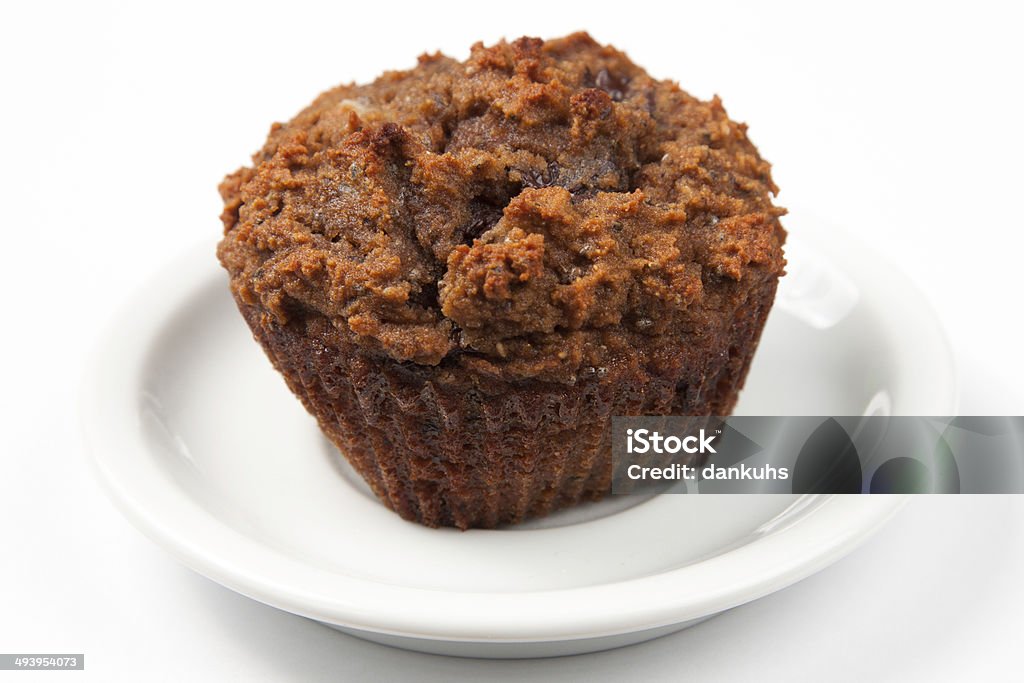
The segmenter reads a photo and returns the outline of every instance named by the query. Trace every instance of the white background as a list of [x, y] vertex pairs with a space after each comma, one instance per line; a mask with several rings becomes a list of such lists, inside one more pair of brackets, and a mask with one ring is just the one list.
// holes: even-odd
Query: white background
[[[1019, 653], [1024, 645], [1024, 504], [1013, 497], [918, 499], [878, 536], [843, 562], [785, 591], [660, 641], [608, 653], [547, 661], [479, 662], [412, 654], [363, 642], [242, 598], [182, 568], [128, 525], [102, 496], [89, 471], [77, 425], [78, 380], [104, 322], [138, 283], [178, 252], [219, 232], [217, 182], [260, 145], [271, 121], [288, 118], [320, 91], [340, 81], [370, 79], [386, 68], [411, 67], [418, 53], [439, 49], [463, 59], [471, 42], [526, 34], [553, 37], [582, 28], [628, 52], [636, 62], [703, 98], [720, 93], [732, 117], [751, 123], [750, 135], [774, 166], [782, 204], [842, 224], [899, 264], [927, 295], [945, 325], [958, 361], [964, 414], [1024, 414], [1024, 338], [1020, 310], [1024, 245], [1021, 14], [984, 3], [909, 6], [737, 4], [517, 3], [468, 3], [460, 13], [431, 2], [403, 8], [388, 3], [262, 4], [160, 8], [7, 3], [0, 15], [0, 292], [0, 652], [86, 652], [88, 678], [98, 680], [250, 680], [522, 678], [696, 680], [1021, 680]], [[12, 679], [81, 679], [83, 673], [8, 673]]]

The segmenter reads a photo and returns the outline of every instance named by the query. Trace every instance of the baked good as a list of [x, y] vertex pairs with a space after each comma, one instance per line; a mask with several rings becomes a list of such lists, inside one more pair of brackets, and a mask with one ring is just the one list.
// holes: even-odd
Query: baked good
[[217, 251], [240, 311], [270, 359], [325, 432], [383, 502], [405, 518], [432, 526], [495, 527], [607, 494], [611, 475], [609, 424], [612, 415], [728, 415], [736, 401], [784, 268], [782, 229], [769, 166], [717, 100], [699, 101], [671, 82], [655, 80], [622, 53], [579, 33], [555, 41], [524, 38], [487, 47], [477, 43], [464, 63], [438, 54], [423, 56], [412, 70], [387, 73], [372, 83], [331, 88], [287, 124], [274, 124], [261, 152], [222, 182], [224, 236]]

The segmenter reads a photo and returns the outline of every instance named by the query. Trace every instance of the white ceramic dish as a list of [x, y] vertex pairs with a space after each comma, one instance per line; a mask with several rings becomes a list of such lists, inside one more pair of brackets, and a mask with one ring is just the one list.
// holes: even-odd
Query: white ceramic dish
[[[791, 584], [843, 556], [887, 520], [903, 502], [901, 497], [660, 496], [645, 500], [619, 496], [514, 528], [486, 531], [432, 530], [405, 522], [379, 504], [353, 472], [335, 463], [331, 447], [273, 370], [237, 314], [210, 244], [184, 257], [141, 290], [101, 345], [85, 386], [82, 416], [98, 474], [110, 496], [133, 523], [191, 568], [249, 597], [371, 640], [428, 652], [485, 657], [531, 657], [587, 652], [630, 644], [668, 633]], [[955, 409], [951, 356], [924, 300], [892, 269], [843, 235], [816, 229], [790, 235], [789, 268], [737, 412], [748, 414], [950, 414]]]

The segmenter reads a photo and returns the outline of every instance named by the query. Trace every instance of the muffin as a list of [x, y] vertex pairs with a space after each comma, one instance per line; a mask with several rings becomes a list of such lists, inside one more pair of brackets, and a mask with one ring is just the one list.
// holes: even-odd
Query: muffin
[[610, 419], [615, 415], [729, 415], [740, 391], [784, 268], [782, 210], [771, 203], [777, 188], [743, 125], [730, 121], [718, 98], [700, 102], [669, 81], [655, 80], [622, 53], [581, 33], [555, 40], [524, 38], [487, 47], [477, 43], [464, 63], [438, 54], [423, 56], [412, 70], [387, 73], [368, 85], [343, 85], [327, 91], [287, 124], [275, 124], [254, 161], [222, 182], [224, 236], [217, 250], [238, 307], [262, 348], [328, 437], [385, 504], [404, 518], [430, 526], [496, 527], [608, 494], [611, 483]]

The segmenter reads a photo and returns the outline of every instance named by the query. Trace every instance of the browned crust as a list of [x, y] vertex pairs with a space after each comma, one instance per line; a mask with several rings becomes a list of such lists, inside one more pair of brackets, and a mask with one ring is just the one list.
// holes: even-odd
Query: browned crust
[[621, 53], [577, 34], [557, 40], [522, 39], [489, 47], [477, 45], [465, 63], [430, 55], [411, 71], [387, 73], [372, 84], [331, 89], [286, 125], [276, 125], [251, 168], [242, 168], [223, 182], [225, 236], [218, 251], [237, 297], [272, 314], [279, 323], [316, 312], [352, 334], [357, 344], [398, 361], [424, 365], [453, 364], [491, 376], [574, 383], [580, 374], [640, 351], [667, 354], [681, 336], [694, 343], [711, 320], [766, 275], [779, 276], [783, 270], [781, 210], [773, 205], [770, 168], [747, 137], [746, 126], [729, 120], [719, 100], [698, 101], [671, 82], [654, 80]]

